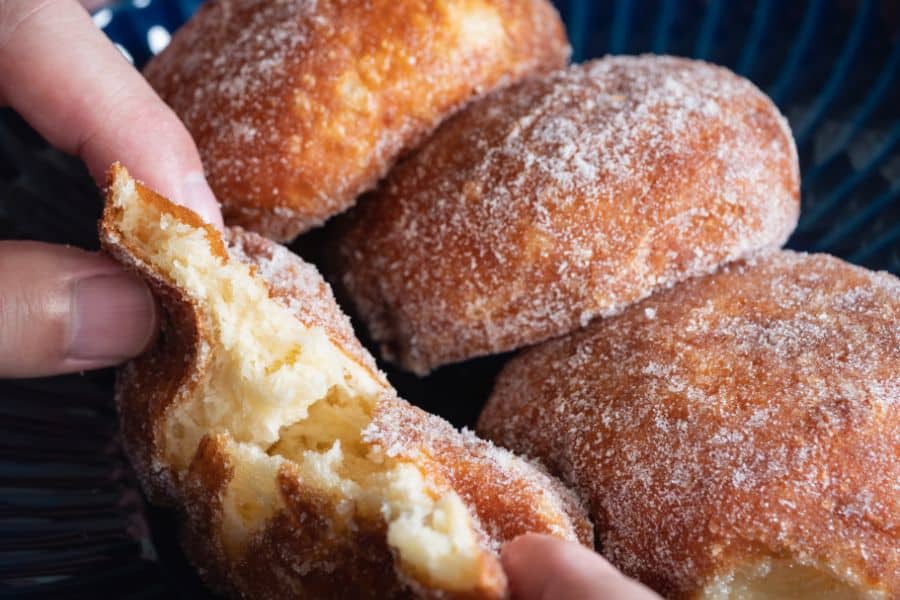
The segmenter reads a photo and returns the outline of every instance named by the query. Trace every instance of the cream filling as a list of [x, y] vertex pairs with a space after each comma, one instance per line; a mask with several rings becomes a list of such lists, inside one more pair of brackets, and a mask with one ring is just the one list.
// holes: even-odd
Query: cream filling
[[114, 183], [114, 204], [123, 210], [118, 228], [143, 258], [164, 272], [199, 305], [211, 333], [212, 364], [200, 389], [168, 415], [164, 427], [166, 461], [183, 474], [193, 458], [202, 437], [210, 433], [227, 432], [234, 441], [230, 446], [236, 472], [225, 493], [222, 538], [229, 553], [238, 553], [249, 536], [263, 527], [267, 519], [284, 506], [274, 479], [283, 461], [293, 461], [301, 471], [303, 483], [333, 497], [339, 509], [368, 518], [383, 517], [388, 526], [387, 539], [408, 572], [431, 584], [451, 590], [467, 590], [478, 584], [480, 550], [467, 509], [456, 493], [438, 486], [413, 463], [377, 455], [360, 437], [385, 389], [380, 381], [332, 342], [323, 328], [303, 326], [285, 306], [270, 298], [266, 285], [252, 274], [249, 266], [237, 261], [224, 261], [213, 254], [205, 233], [138, 199], [133, 181]]
[[788, 559], [766, 559], [756, 565], [742, 568], [717, 577], [696, 597], [703, 600], [770, 600], [789, 598], [796, 600], [878, 600], [887, 598], [886, 593], [879, 591], [868, 591], [849, 574], [846, 580], [840, 579], [826, 568], [813, 565], [804, 565]]

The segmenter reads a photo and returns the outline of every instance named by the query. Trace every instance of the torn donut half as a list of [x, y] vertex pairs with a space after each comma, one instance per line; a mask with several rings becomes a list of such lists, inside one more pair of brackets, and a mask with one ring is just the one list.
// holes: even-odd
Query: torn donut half
[[536, 466], [402, 401], [355, 337], [350, 324], [315, 268], [275, 243], [235, 227], [222, 233], [132, 179], [122, 166], [111, 167], [107, 202], [100, 229], [103, 249], [147, 279], [164, 310], [163, 329], [153, 348], [120, 369], [116, 392], [124, 446], [151, 501], [178, 506], [184, 518], [183, 542], [188, 555], [209, 584], [234, 596], [331, 598], [440, 597], [497, 598], [506, 595], [506, 582], [496, 554], [502, 543], [524, 532], [540, 532], [590, 544], [593, 535], [583, 507], [571, 492]]

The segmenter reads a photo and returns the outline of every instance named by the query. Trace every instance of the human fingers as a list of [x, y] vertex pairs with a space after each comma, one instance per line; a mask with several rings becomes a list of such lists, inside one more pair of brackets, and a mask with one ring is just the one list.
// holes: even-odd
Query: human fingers
[[504, 546], [501, 556], [502, 563], [509, 579], [513, 598], [517, 600], [551, 600], [564, 598], [568, 600], [660, 600], [658, 596], [644, 586], [620, 573], [599, 555], [578, 544], [543, 535], [528, 534], [519, 537]]
[[181, 122], [95, 25], [83, 7], [75, 0], [6, 0], [0, 3], [0, 96], [52, 144], [81, 157], [98, 183], [104, 184], [107, 167], [119, 160], [137, 177], [164, 195], [191, 208], [213, 224], [221, 226], [222, 220], [218, 205], [205, 179], [200, 159], [192, 139]]
[[79, 0], [79, 2], [85, 9], [89, 11], [93, 11], [108, 5], [110, 2], [110, 0]]
[[31, 377], [85, 370], [114, 365], [138, 354], [150, 344], [157, 329], [157, 310], [149, 289], [139, 278], [123, 271], [119, 265], [107, 257], [75, 248], [34, 242], [2, 241], [0, 245], [0, 377]]

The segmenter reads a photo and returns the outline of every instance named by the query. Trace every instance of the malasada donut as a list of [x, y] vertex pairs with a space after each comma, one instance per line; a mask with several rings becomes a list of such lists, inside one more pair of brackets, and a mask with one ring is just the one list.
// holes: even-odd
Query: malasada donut
[[282, 241], [288, 240], [350, 206], [358, 196], [384, 175], [401, 152], [415, 145], [445, 117], [473, 97], [531, 74], [564, 66], [570, 51], [561, 20], [547, 0], [217, 0], [205, 3], [195, 16], [175, 34], [169, 46], [148, 64], [144, 72], [150, 83], [183, 120], [197, 143], [211, 187], [222, 204], [226, 220]]
[[605, 58], [492, 94], [446, 122], [420, 150], [393, 170], [379, 190], [352, 211], [338, 240], [341, 279], [360, 317], [387, 356], [420, 375], [442, 364], [528, 345], [579, 328], [595, 317], [611, 315], [654, 291], [761, 249], [780, 246], [795, 226], [799, 207], [799, 178], [796, 152], [788, 126], [771, 101], [749, 82], [724, 69], [686, 59], [648, 56]]
[[619, 568], [672, 598], [900, 599], [900, 280], [890, 274], [871, 272], [828, 256], [780, 252], [727, 266], [714, 275], [688, 281], [626, 309], [621, 315], [591, 324], [585, 330], [527, 350], [504, 367], [478, 429], [499, 444], [543, 460], [588, 502], [602, 552]]
[[176, 505], [184, 518], [184, 547], [208, 583], [238, 598], [504, 598], [507, 586], [496, 552], [504, 542], [531, 530], [592, 544], [591, 527], [577, 498], [539, 468], [400, 400], [358, 342], [318, 271], [275, 243], [237, 228], [221, 233], [131, 179], [121, 167], [113, 167], [101, 234], [104, 249], [148, 279], [165, 309], [165, 326], [154, 348], [121, 369], [116, 387], [124, 444], [146, 491], [153, 500]]

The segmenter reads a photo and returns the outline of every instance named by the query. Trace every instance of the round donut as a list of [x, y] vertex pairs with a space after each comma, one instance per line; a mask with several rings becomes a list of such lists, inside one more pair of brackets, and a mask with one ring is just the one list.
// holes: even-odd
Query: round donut
[[497, 553], [502, 544], [525, 532], [539, 532], [591, 545], [592, 531], [583, 506], [574, 494], [540, 468], [401, 400], [354, 336], [350, 323], [316, 269], [274, 242], [236, 227], [219, 233], [188, 210], [159, 197], [115, 165], [100, 233], [104, 249], [147, 279], [164, 308], [163, 330], [152, 348], [119, 370], [116, 395], [123, 443], [146, 493], [155, 501], [176, 505], [182, 517], [185, 551], [208, 583], [239, 598], [437, 598], [498, 599], [507, 597], [507, 586]]
[[181, 118], [196, 141], [211, 187], [222, 204], [226, 221], [284, 242], [349, 207], [360, 193], [373, 186], [403, 151], [416, 145], [445, 117], [474, 97], [534, 73], [564, 66], [570, 51], [559, 15], [547, 0], [219, 0], [205, 3], [193, 18], [175, 34], [169, 46], [146, 66], [144, 73], [149, 82]]
[[337, 241], [340, 278], [358, 313], [387, 357], [420, 374], [446, 363], [517, 348], [571, 331], [598, 316], [611, 315], [654, 291], [760, 249], [781, 246], [796, 224], [799, 202], [798, 162], [788, 126], [773, 104], [749, 82], [724, 69], [686, 59], [648, 56], [605, 58], [492, 94], [446, 122], [420, 150], [393, 170], [378, 191], [351, 212]]
[[685, 282], [582, 331], [527, 350], [506, 366], [480, 419], [479, 432], [509, 448], [540, 459], [578, 491], [589, 506], [602, 552], [619, 568], [672, 598], [797, 598], [801, 599], [900, 598], [900, 280], [890, 274], [870, 272], [825, 255], [807, 255], [784, 251], [727, 266], [714, 275]]

